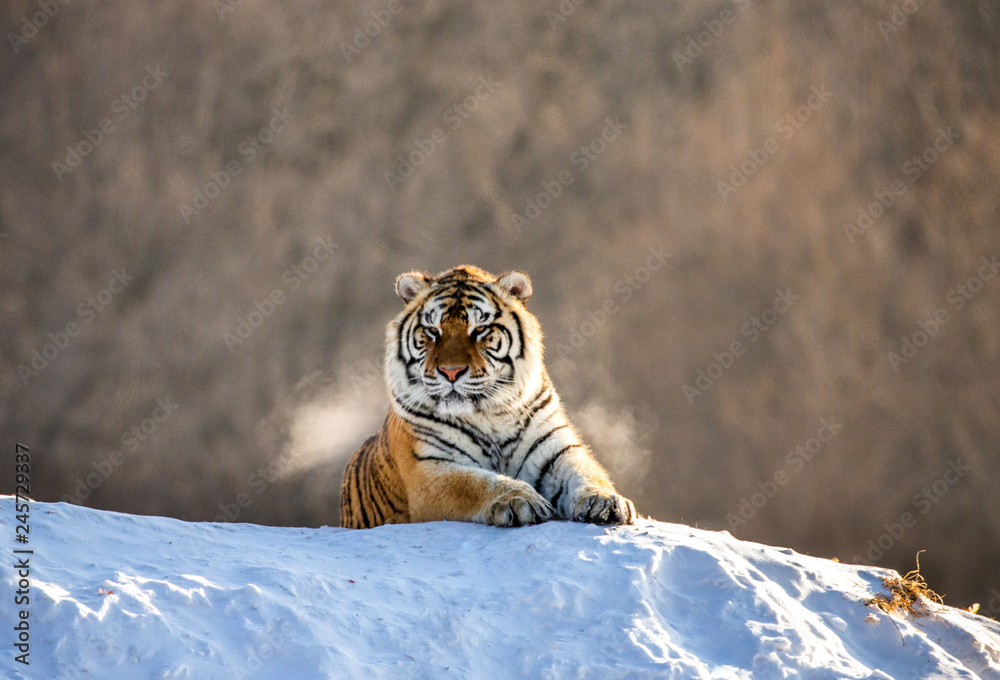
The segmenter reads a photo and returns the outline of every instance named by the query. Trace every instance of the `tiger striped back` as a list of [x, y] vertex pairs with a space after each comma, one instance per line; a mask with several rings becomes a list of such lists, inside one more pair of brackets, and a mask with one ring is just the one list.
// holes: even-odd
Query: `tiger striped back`
[[348, 463], [343, 476], [341, 494], [341, 526], [349, 528], [368, 528], [384, 524], [410, 522], [406, 507], [405, 490], [387, 445], [388, 430], [384, 427], [381, 431], [364, 442]]

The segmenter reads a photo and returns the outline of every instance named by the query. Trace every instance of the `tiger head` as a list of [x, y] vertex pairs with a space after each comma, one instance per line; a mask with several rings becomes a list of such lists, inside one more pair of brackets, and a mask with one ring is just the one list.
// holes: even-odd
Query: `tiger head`
[[512, 271], [497, 277], [473, 266], [460, 266], [435, 276], [414, 272], [402, 274], [396, 280], [396, 292], [406, 303], [406, 308], [388, 325], [385, 364], [386, 379], [394, 401], [403, 408], [417, 408], [447, 416], [514, 412], [519, 404], [538, 390], [543, 378], [542, 337], [538, 321], [523, 305], [532, 292], [529, 276], [522, 271]]

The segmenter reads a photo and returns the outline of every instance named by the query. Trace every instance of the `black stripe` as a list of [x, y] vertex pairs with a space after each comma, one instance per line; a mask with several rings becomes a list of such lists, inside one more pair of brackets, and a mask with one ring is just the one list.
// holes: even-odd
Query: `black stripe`
[[[550, 502], [554, 508], [557, 508], [558, 501], [566, 490], [566, 480], [562, 480], [560, 483], [558, 488], [555, 493], [550, 500]], [[537, 489], [541, 493], [540, 487]]]
[[526, 430], [532, 426], [536, 425], [540, 427], [552, 419], [553, 417], [562, 413], [562, 410], [556, 409], [551, 411], [548, 415], [540, 419], [536, 424], [534, 416], [532, 417], [530, 423], [526, 426]]
[[460, 277], [452, 276], [448, 276], [436, 282], [441, 285], [441, 290], [446, 290], [465, 291], [470, 289], [474, 289], [482, 283], [473, 281], [467, 276]]
[[365, 446], [360, 462], [361, 472], [359, 476], [363, 489], [364, 500], [362, 504], [366, 507], [370, 506], [372, 498], [371, 485], [372, 481], [371, 466], [372, 462], [369, 448]]
[[550, 391], [551, 385], [547, 375], [543, 371], [542, 382], [537, 393], [533, 396], [529, 402], [529, 406], [534, 406], [538, 401], [544, 399], [547, 404], [551, 400], [553, 395]]
[[[392, 511], [397, 514], [401, 514], [401, 510], [393, 500], [393, 499], [390, 495], [389, 491], [386, 487], [382, 486], [381, 489], [385, 502]], [[397, 497], [396, 499], [397, 501], [402, 500]]]
[[[482, 448], [486, 448], [490, 439], [483, 433], [479, 432], [470, 426], [459, 424], [452, 421], [445, 420], [432, 413], [420, 411], [406, 405], [393, 393], [393, 398], [398, 407], [405, 413], [412, 416], [425, 419], [445, 427], [449, 427], [460, 432], [470, 438], [474, 443]], [[404, 421], [415, 427], [427, 427], [404, 418]]]
[[369, 502], [374, 521], [374, 526], [382, 524], [384, 519], [384, 515], [375, 494], [375, 490], [378, 484], [374, 469], [375, 462], [373, 448], [366, 449], [366, 461], [365, 472], [366, 490], [367, 498]]
[[410, 425], [416, 433], [425, 435], [434, 439], [441, 443], [444, 448], [453, 449], [460, 452], [465, 453], [459, 446], [443, 438], [441, 433], [439, 431], [420, 423], [412, 423], [411, 421]]
[[497, 362], [509, 366], [512, 374], [516, 371], [513, 359], [511, 359], [509, 355], [502, 357], [497, 357], [491, 354], [491, 357]]
[[580, 444], [570, 444], [560, 450], [547, 461], [540, 471], [539, 476], [534, 486], [536, 489], [540, 489], [547, 474], [551, 472], [556, 461], [569, 450], [573, 448], [583, 446]]
[[512, 476], [516, 479], [520, 479], [520, 474], [528, 459], [534, 451], [554, 433], [558, 430], [568, 428], [568, 424], [563, 424], [550, 429], [546, 434], [535, 440], [522, 459], [521, 463], [516, 474]]
[[[355, 498], [353, 479], [354, 481], [354, 462], [353, 459], [345, 470], [342, 491], [342, 506], [343, 522], [350, 526], [354, 524], [353, 519], [356, 512], [354, 508], [354, 496]], [[344, 508], [349, 512], [343, 512]]]
[[407, 313], [401, 321], [397, 330], [397, 359], [402, 363], [408, 366], [409, 365], [403, 355], [403, 342], [406, 335], [405, 329], [407, 321], [417, 312], [416, 308]]
[[538, 412], [542, 410], [552, 402], [553, 396], [552, 392], [550, 390], [543, 401], [536, 406], [532, 407], [525, 423], [525, 427], [527, 427]]
[[501, 295], [498, 295], [493, 289], [484, 287], [481, 291], [481, 293], [489, 297], [495, 308], [501, 313], [508, 305], [504, 300]]
[[[396, 514], [400, 514], [400, 510], [389, 496], [387, 491], [383, 485], [379, 484], [377, 488], [379, 493], [379, 498], [375, 499], [383, 508], [387, 506], [390, 509]], [[383, 519], [385, 514], [383, 511]]]
[[471, 455], [458, 447], [443, 439], [431, 431], [427, 431], [426, 428], [422, 428], [418, 434], [414, 434], [414, 438], [426, 444], [428, 444], [446, 453], [455, 453], [464, 456], [477, 465], [481, 465], [479, 461]]
[[420, 461], [426, 461], [445, 462], [454, 464], [454, 461], [446, 458], [434, 456], [424, 456], [416, 454], [416, 452], [413, 452], [413, 457]]
[[517, 329], [519, 344], [519, 352], [516, 358], [520, 359], [524, 357], [524, 352], [525, 348], [523, 328], [518, 314], [512, 309], [511, 314]]
[[360, 478], [360, 461], [356, 461], [354, 468], [354, 479], [355, 487], [357, 491], [356, 496], [358, 501], [356, 504], [356, 511], [360, 510], [362, 517], [362, 524], [363, 528], [367, 528], [369, 526], [367, 513], [365, 510], [365, 504], [362, 497]]
[[480, 290], [474, 289], [472, 290], [474, 291], [466, 293], [465, 297], [470, 300], [472, 300], [486, 304], [490, 304], [490, 301]]
[[374, 522], [373, 526], [383, 525], [385, 516], [376, 497], [369, 491], [370, 510], [371, 510]]
[[498, 446], [502, 450], [515, 443], [519, 441], [523, 433], [523, 427], [521, 427], [518, 432], [517, 432], [509, 438], [499, 442]]
[[[378, 467], [378, 474], [373, 476], [373, 480], [378, 480], [377, 484], [373, 481], [372, 490], [373, 490], [372, 497], [380, 506], [380, 510], [386, 506], [390, 508], [395, 512], [399, 512], [398, 508], [389, 500], [387, 489], [381, 481], [385, 476], [383, 464], [381, 459], [374, 459], [372, 467]], [[382, 511], [382, 521], [385, 517], [385, 513]]]
[[[377, 460], [380, 474], [380, 478], [384, 480], [388, 474], [398, 475], [394, 461], [388, 448], [383, 447], [385, 454]], [[389, 487], [383, 484], [380, 489], [386, 502], [394, 512], [398, 513], [402, 512], [393, 501], [393, 496], [399, 501], [404, 500], [395, 494]], [[379, 438], [380, 442], [388, 436], [386, 428], [380, 434]]]

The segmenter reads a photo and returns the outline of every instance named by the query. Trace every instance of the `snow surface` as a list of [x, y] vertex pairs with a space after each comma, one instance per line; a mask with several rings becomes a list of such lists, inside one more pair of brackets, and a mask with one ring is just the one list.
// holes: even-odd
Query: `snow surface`
[[[645, 520], [633, 527], [610, 529], [561, 521], [513, 530], [446, 522], [382, 527], [360, 531], [198, 523], [93, 510], [61, 503], [31, 504], [31, 667], [14, 662], [15, 578], [7, 567], [0, 584], [0, 626], [5, 630], [0, 675], [10, 678], [254, 678], [293, 680], [320, 678], [881, 678], [1000, 678], [1000, 623], [949, 607], [926, 619], [890, 617], [861, 603], [880, 590], [884, 570], [846, 565], [735, 539], [728, 534]], [[13, 499], [0, 498], [5, 533], [12, 533]]]

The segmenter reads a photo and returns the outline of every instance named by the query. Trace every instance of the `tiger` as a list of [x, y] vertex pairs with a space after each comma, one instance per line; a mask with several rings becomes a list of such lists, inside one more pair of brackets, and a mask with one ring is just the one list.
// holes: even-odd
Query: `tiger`
[[539, 321], [524, 305], [533, 292], [529, 276], [519, 269], [496, 276], [474, 266], [462, 265], [434, 276], [414, 271], [399, 275], [394, 288], [406, 307], [386, 326], [384, 369], [391, 407], [380, 430], [355, 450], [344, 471], [341, 488], [340, 525], [346, 528], [368, 528], [388, 524], [449, 520], [479, 523], [501, 527], [517, 527], [558, 519], [606, 525], [633, 524], [637, 516], [633, 502], [617, 492], [604, 468], [597, 462], [566, 415], [543, 362], [543, 339]]

